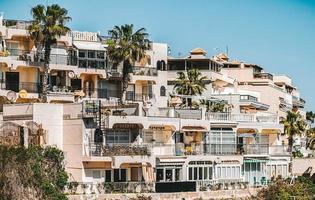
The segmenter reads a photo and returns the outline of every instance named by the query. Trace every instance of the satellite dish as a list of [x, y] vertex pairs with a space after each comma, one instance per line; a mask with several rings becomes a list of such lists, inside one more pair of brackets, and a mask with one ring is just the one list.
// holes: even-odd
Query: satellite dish
[[75, 76], [74, 72], [72, 71], [68, 72], [68, 74], [69, 78], [73, 79]]
[[15, 101], [17, 97], [17, 96], [16, 92], [12, 91], [9, 91], [6, 96], [8, 99], [8, 100], [13, 101]]
[[19, 91], [19, 97], [24, 98], [26, 98], [28, 94], [26, 90], [23, 89]]

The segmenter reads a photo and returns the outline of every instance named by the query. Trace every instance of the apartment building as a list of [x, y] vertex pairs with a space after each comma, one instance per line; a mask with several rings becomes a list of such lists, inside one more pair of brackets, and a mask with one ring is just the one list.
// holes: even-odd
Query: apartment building
[[[1, 142], [10, 137], [10, 144], [31, 144], [54, 145], [63, 150], [66, 156], [65, 166], [70, 175], [70, 180], [88, 184], [91, 190], [95, 190], [95, 185], [102, 182], [111, 183], [118, 191], [122, 184], [129, 191], [153, 191], [160, 192], [195, 191], [204, 188], [210, 189], [217, 184], [228, 187], [238, 184], [263, 185], [276, 176], [289, 177], [291, 155], [287, 147], [283, 127], [279, 122], [287, 109], [303, 107], [303, 102], [289, 77], [282, 75], [274, 76], [264, 73], [260, 66], [238, 62], [229, 62], [228, 57], [223, 54], [212, 57], [207, 56], [207, 52], [200, 48], [193, 49], [188, 56], [180, 58], [169, 57], [167, 44], [152, 42], [144, 58], [135, 64], [126, 93], [126, 103], [121, 106], [119, 99], [121, 95], [121, 66], [114, 68], [106, 57], [106, 38], [97, 33], [73, 31], [58, 39], [58, 43], [53, 47], [51, 56], [48, 100], [47, 104], [33, 102], [40, 94], [42, 64], [41, 53], [37, 51], [26, 30], [28, 22], [2, 19], [0, 25], [0, 45], [1, 95], [16, 103], [3, 105], [1, 109]], [[185, 96], [176, 94], [173, 89], [178, 73], [196, 67], [206, 77], [206, 91], [200, 96]], [[211, 102], [224, 102], [228, 107], [223, 111], [212, 111], [201, 105], [193, 108], [181, 105], [187, 97], [198, 101], [202, 99]]]

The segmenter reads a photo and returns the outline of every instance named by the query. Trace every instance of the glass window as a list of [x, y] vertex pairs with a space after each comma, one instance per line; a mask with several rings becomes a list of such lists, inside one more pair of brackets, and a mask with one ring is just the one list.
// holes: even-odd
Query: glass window
[[99, 51], [97, 53], [97, 58], [100, 59], [104, 59], [105, 58], [104, 53], [105, 52]]
[[164, 169], [157, 169], [157, 174], [156, 175], [157, 179], [156, 177], [157, 181], [158, 182], [165, 180], [164, 179]]
[[197, 175], [198, 175], [197, 171], [197, 167], [192, 168], [194, 169], [194, 175], [193, 180], [197, 180]]
[[236, 167], [235, 176], [236, 178], [240, 178], [240, 167]]
[[217, 177], [217, 178], [221, 178], [221, 167], [218, 167], [217, 170], [217, 174], [218, 172]]
[[213, 176], [213, 172], [212, 167], [209, 167], [209, 180], [211, 180]]
[[84, 58], [86, 57], [86, 52], [84, 51], [79, 51], [79, 57]]
[[101, 178], [101, 171], [99, 170], [93, 170], [93, 179], [97, 179]]
[[166, 181], [171, 182], [173, 181], [173, 170], [171, 169], [166, 169], [165, 171]]
[[222, 167], [221, 169], [222, 169], [221, 173], [222, 171], [221, 175], [221, 178], [226, 178], [226, 167]]
[[198, 179], [201, 180], [202, 180], [203, 176], [203, 169], [204, 168], [200, 167], [198, 169]]
[[206, 180], [208, 180], [208, 167], [204, 167], [204, 175], [203, 179]]
[[175, 181], [180, 181], [181, 179], [181, 169], [175, 169]]
[[88, 51], [88, 58], [95, 58], [95, 51]]
[[111, 182], [111, 170], [105, 170], [105, 182]]
[[188, 180], [193, 180], [193, 178], [192, 167], [189, 167], [189, 171], [188, 169], [189, 173], [188, 172], [189, 175]]
[[120, 181], [125, 182], [126, 182], [127, 177], [126, 176], [126, 171], [128, 170], [124, 169], [120, 169]]

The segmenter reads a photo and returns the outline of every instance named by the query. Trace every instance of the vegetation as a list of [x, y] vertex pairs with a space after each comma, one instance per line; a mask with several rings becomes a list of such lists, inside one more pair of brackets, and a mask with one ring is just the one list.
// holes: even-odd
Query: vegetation
[[132, 24], [126, 24], [121, 26], [116, 26], [108, 32], [110, 38], [107, 42], [108, 45], [107, 52], [109, 59], [113, 64], [113, 68], [117, 68], [119, 64], [123, 63], [122, 78], [122, 101], [125, 101], [126, 90], [128, 86], [128, 83], [130, 79], [130, 74], [133, 70], [133, 65], [138, 61], [145, 57], [145, 50], [149, 50], [149, 40], [147, 39], [148, 35], [146, 32], [145, 28], [141, 28], [134, 32], [134, 28]]
[[[186, 72], [177, 72], [178, 76], [176, 84], [174, 85], [174, 89], [177, 94], [182, 95], [188, 95], [192, 96], [197, 95], [202, 95], [203, 91], [206, 89], [205, 84], [206, 79], [207, 81], [207, 76], [202, 76], [201, 72], [197, 69], [191, 69]], [[188, 106], [191, 107], [192, 103], [191, 98], [188, 98]]]
[[48, 80], [49, 71], [49, 67], [51, 48], [54, 43], [55, 45], [59, 36], [67, 34], [66, 33], [71, 30], [67, 27], [66, 28], [66, 23], [72, 19], [68, 16], [68, 12], [65, 8], [61, 8], [58, 4], [54, 4], [46, 7], [43, 5], [38, 5], [32, 8], [31, 11], [33, 18], [32, 24], [30, 25], [28, 29], [31, 37], [34, 41], [35, 46], [40, 53], [44, 49], [44, 71], [42, 83], [42, 98], [41, 96], [43, 102], [47, 102]]
[[63, 165], [64, 155], [61, 151], [53, 147], [42, 148], [38, 146], [30, 146], [29, 148], [25, 148], [22, 146], [11, 147], [5, 146], [0, 146], [0, 200], [19, 199], [48, 199], [60, 200], [67, 199], [63, 192], [67, 182], [68, 178]]
[[258, 194], [258, 199], [271, 200], [289, 200], [293, 199], [302, 200], [312, 200], [315, 194], [315, 185], [311, 180], [310, 178], [303, 177], [299, 177], [295, 180], [294, 184], [290, 184], [289, 180], [280, 180], [282, 179], [277, 180], [268, 187], [261, 190]]
[[208, 113], [209, 112], [226, 112], [228, 110], [229, 106], [227, 103], [228, 102], [222, 101], [216, 101], [204, 100], [200, 100], [201, 105], [204, 105], [206, 108]]
[[306, 120], [307, 120], [313, 124], [315, 119], [315, 113], [311, 111], [307, 111], [309, 112], [306, 112]]
[[306, 131], [306, 123], [305, 121], [299, 113], [297, 112], [288, 111], [286, 119], [281, 122], [284, 124], [284, 131], [285, 133], [288, 137], [288, 142], [291, 149], [293, 145], [293, 140], [294, 136], [296, 136], [300, 135]]

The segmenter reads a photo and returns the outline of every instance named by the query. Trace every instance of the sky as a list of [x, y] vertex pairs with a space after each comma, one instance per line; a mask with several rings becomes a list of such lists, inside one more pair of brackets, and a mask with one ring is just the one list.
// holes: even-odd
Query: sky
[[257, 64], [263, 67], [265, 71], [276, 74], [288, 74], [293, 80], [294, 85], [298, 87], [302, 98], [306, 100], [306, 110], [315, 110], [315, 0], [203, 0], [93, 0], [0, 0], [0, 11], [4, 12], [5, 18], [12, 19], [31, 19], [30, 9], [39, 3], [44, 5], [56, 3], [67, 9], [72, 19], [68, 26], [73, 30], [88, 31], [99, 31], [104, 35], [115, 25], [134, 24], [136, 28], [145, 27], [152, 41], [167, 43], [170, 47], [172, 56], [184, 55], [188, 54], [190, 50], [196, 47], [201, 47], [208, 52], [209, 57], [221, 51], [226, 51], [227, 45], [230, 58]]

